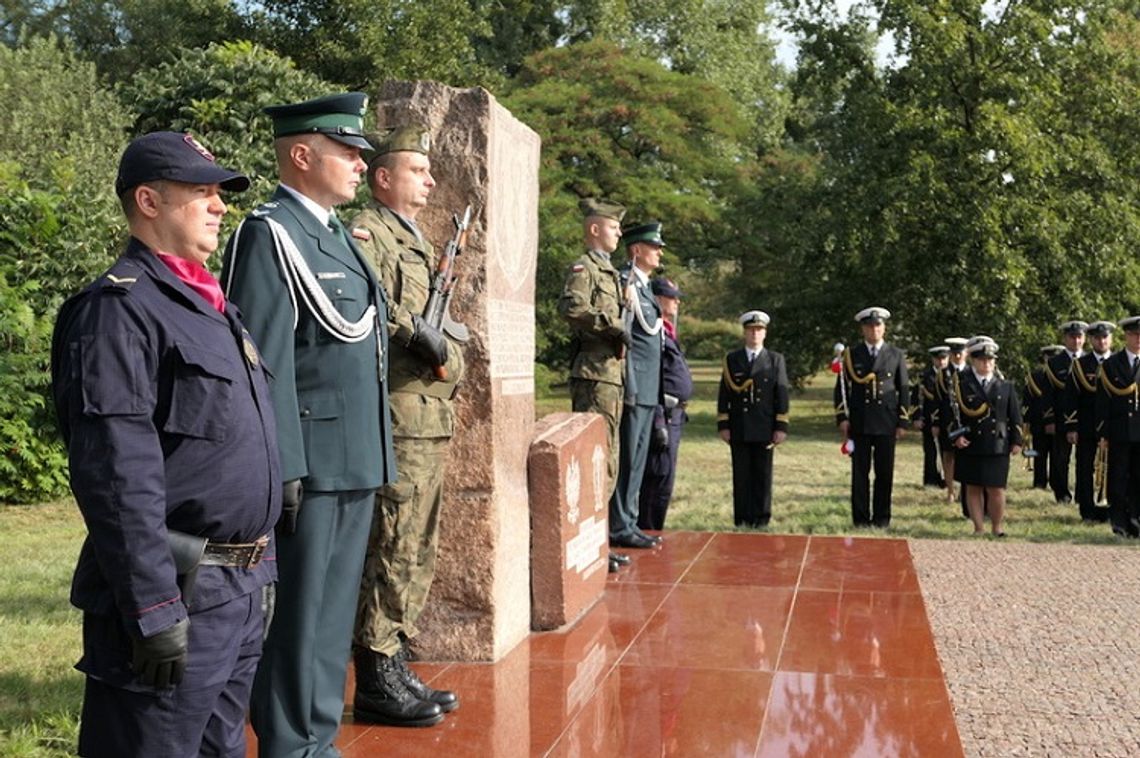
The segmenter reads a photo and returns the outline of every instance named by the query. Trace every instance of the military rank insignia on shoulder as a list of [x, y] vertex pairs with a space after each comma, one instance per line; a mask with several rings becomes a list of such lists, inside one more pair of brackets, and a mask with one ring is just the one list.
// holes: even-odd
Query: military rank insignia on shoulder
[[278, 203], [275, 201], [269, 201], [264, 203], [252, 211], [251, 216], [260, 217], [268, 215], [278, 208]]
[[139, 273], [137, 269], [132, 266], [121, 264], [115, 266], [104, 275], [102, 282], [102, 287], [108, 290], [126, 292], [137, 282]]

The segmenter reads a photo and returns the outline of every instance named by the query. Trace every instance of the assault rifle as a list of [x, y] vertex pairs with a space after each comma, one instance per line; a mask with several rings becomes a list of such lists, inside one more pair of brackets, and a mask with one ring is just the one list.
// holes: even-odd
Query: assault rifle
[[[453, 213], [455, 233], [442, 254], [436, 271], [431, 281], [428, 301], [423, 314], [424, 320], [430, 325], [460, 343], [466, 343], [470, 337], [466, 325], [451, 320], [450, 304], [457, 277], [454, 266], [456, 257], [461, 254], [465, 245], [471, 218], [472, 209], [468, 204], [462, 218]], [[444, 380], [448, 377], [444, 366], [436, 366], [433, 370], [438, 379]]]

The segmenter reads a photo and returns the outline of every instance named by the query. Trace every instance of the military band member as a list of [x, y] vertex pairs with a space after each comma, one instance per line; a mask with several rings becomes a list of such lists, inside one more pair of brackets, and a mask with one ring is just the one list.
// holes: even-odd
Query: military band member
[[[968, 367], [965, 355], [967, 338], [957, 337], [950, 337], [943, 340], [949, 348], [948, 362], [937, 376], [936, 397], [938, 418], [932, 435], [938, 439], [941, 454], [947, 501], [951, 502], [959, 496], [955, 486], [954, 470], [955, 458], [954, 448], [949, 438], [949, 433], [956, 425], [949, 403], [953, 377]], [[962, 494], [962, 504], [965, 509], [965, 500]]]
[[1072, 503], [1072, 493], [1069, 487], [1069, 467], [1072, 449], [1072, 445], [1068, 440], [1065, 430], [1066, 419], [1063, 399], [1073, 366], [1082, 355], [1088, 323], [1078, 320], [1071, 320], [1061, 325], [1065, 350], [1047, 361], [1045, 366], [1047, 382], [1043, 388], [1044, 394], [1043, 398], [1046, 434], [1053, 435], [1053, 447], [1050, 470], [1050, 484], [1057, 503]]
[[625, 228], [621, 234], [631, 258], [620, 270], [630, 342], [626, 363], [618, 477], [609, 505], [610, 545], [633, 548], [651, 548], [661, 541], [660, 537], [647, 535], [638, 525], [640, 488], [652, 434], [654, 410], [662, 401], [661, 367], [663, 343], [663, 322], [661, 308], [650, 289], [649, 277], [659, 265], [664, 242], [661, 236], [661, 224], [655, 221]]
[[[884, 342], [885, 322], [891, 315], [884, 307], [868, 307], [856, 314], [855, 320], [860, 323], [863, 340], [846, 351], [843, 357], [843, 370], [838, 376], [834, 393], [837, 422], [841, 436], [853, 443], [852, 459], [851, 500], [853, 521], [856, 526], [888, 527], [890, 522], [895, 448], [896, 441], [902, 437], [908, 423], [904, 393], [908, 384], [904, 351]], [[874, 494], [872, 501], [870, 475], [873, 464], [875, 475]]]
[[1097, 444], [1107, 449], [1107, 487], [1112, 531], [1118, 536], [1135, 538], [1140, 535], [1140, 383], [1140, 316], [1131, 316], [1118, 323], [1124, 331], [1125, 346], [1102, 364], [1095, 408]]
[[1027, 379], [1023, 396], [1023, 416], [1030, 432], [1033, 450], [1035, 454], [1032, 458], [1033, 472], [1033, 488], [1038, 489], [1049, 489], [1049, 473], [1053, 442], [1052, 435], [1045, 432], [1045, 419], [1044, 388], [1048, 381], [1044, 364], [1051, 358], [1064, 350], [1063, 345], [1049, 345], [1041, 348], [1040, 353], [1042, 365], [1030, 373]]
[[972, 369], [956, 374], [952, 390], [966, 433], [954, 439], [957, 455], [955, 475], [966, 491], [970, 517], [976, 534], [984, 533], [984, 517], [988, 512], [993, 535], [1004, 537], [1003, 525], [1005, 494], [1011, 457], [1020, 454], [1022, 439], [1020, 405], [1012, 383], [1002, 378], [995, 368], [998, 345], [988, 338], [976, 342], [968, 348], [971, 359]]
[[662, 392], [663, 402], [655, 411], [652, 441], [640, 493], [638, 526], [642, 529], [662, 530], [673, 491], [680, 441], [684, 423], [688, 420], [686, 408], [693, 391], [692, 375], [679, 342], [677, 329], [681, 292], [673, 281], [667, 278], [657, 278], [652, 281], [652, 290], [662, 310], [664, 334], [662, 360]]
[[1097, 321], [1090, 324], [1086, 334], [1093, 350], [1084, 354], [1074, 364], [1062, 398], [1064, 413], [1064, 431], [1068, 444], [1075, 447], [1075, 497], [1082, 520], [1087, 524], [1108, 521], [1108, 509], [1097, 505], [1094, 489], [1094, 464], [1097, 447], [1095, 428], [1095, 403], [1100, 366], [1111, 354], [1114, 323], [1106, 321]]
[[[609, 496], [617, 482], [626, 353], [631, 339], [622, 314], [622, 292], [620, 276], [609, 256], [617, 249], [621, 236], [621, 221], [626, 211], [623, 205], [587, 197], [578, 204], [584, 215], [583, 229], [586, 252], [570, 266], [558, 304], [558, 311], [571, 328], [570, 387], [573, 412], [596, 412], [606, 420], [610, 454], [607, 463]], [[611, 553], [609, 567], [611, 573], [628, 560], [627, 556]]]
[[931, 364], [923, 370], [917, 387], [918, 393], [912, 405], [915, 409], [912, 419], [915, 427], [921, 430], [922, 434], [924, 458], [923, 475], [923, 485], [942, 488], [946, 485], [941, 472], [940, 448], [939, 441], [933, 430], [940, 429], [938, 383], [939, 377], [948, 364], [950, 348], [946, 345], [939, 345], [928, 349], [931, 358]]
[[425, 726], [437, 723], [460, 704], [454, 692], [430, 688], [407, 666], [407, 644], [418, 635], [417, 622], [425, 607], [434, 576], [448, 444], [455, 428], [453, 398], [463, 374], [462, 346], [423, 318], [440, 258], [416, 222], [436, 184], [431, 172], [429, 131], [413, 124], [368, 137], [375, 149], [364, 153], [368, 159], [367, 181], [373, 199], [350, 223], [351, 235], [371, 265], [389, 297], [388, 328], [391, 339], [388, 356], [389, 387], [394, 449], [399, 480], [378, 489], [357, 610], [353, 642], [355, 672], [354, 721], [404, 726]]
[[771, 516], [773, 449], [786, 440], [788, 427], [789, 387], [784, 356], [768, 349], [764, 345], [770, 320], [767, 313], [752, 309], [739, 317], [744, 333], [744, 347], [725, 355], [719, 387], [717, 426], [721, 439], [730, 445], [732, 459], [734, 522], [736, 526], [763, 527], [768, 526]]
[[356, 600], [365, 555], [376, 489], [396, 479], [386, 381], [388, 341], [386, 298], [370, 267], [333, 211], [335, 206], [352, 200], [365, 167], [360, 150], [371, 147], [360, 131], [367, 98], [359, 92], [266, 108], [274, 123], [274, 143], [280, 182], [271, 200], [258, 207], [245, 219], [228, 242], [222, 279], [262, 351], [270, 373], [284, 484], [282, 520], [278, 526], [278, 601], [253, 689], [251, 720], [262, 756], [331, 754], [341, 719]]

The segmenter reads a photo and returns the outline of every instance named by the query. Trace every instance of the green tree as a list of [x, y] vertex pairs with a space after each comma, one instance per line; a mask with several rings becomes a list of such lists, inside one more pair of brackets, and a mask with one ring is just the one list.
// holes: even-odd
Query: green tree
[[[819, 294], [773, 288], [758, 276], [751, 280], [751, 289], [804, 321], [819, 361], [832, 339], [854, 335], [851, 313], [872, 302], [892, 308], [894, 335], [905, 345], [920, 349], [952, 333], [993, 335], [1003, 346], [1003, 364], [1017, 374], [1042, 341], [1054, 340], [1056, 324], [1071, 317], [1117, 318], [1140, 306], [1140, 264], [1135, 255], [1140, 232], [1137, 137], [1140, 99], [1136, 17], [1112, 2], [1079, 11], [1060, 1], [1009, 2], [995, 15], [984, 12], [981, 0], [930, 3], [895, 0], [872, 3], [880, 33], [892, 33], [896, 47], [891, 64], [877, 67], [870, 44], [871, 14], [856, 12], [844, 19], [830, 2], [791, 2], [792, 20], [804, 43], [793, 89], [801, 122], [791, 129], [805, 155], [818, 151], [818, 180], [795, 189], [796, 213], [811, 218], [794, 239], [784, 235], [778, 247], [759, 250], [761, 262], [789, 261], [796, 279]], [[751, 215], [786, 224], [790, 217], [771, 192], [756, 193]]]
[[232, 208], [225, 221], [231, 229], [246, 213], [269, 196], [277, 179], [271, 120], [262, 110], [269, 105], [305, 100], [335, 91], [339, 88], [295, 67], [291, 61], [248, 41], [235, 41], [180, 52], [175, 59], [138, 75], [118, 88], [122, 100], [139, 115], [133, 128], [137, 134], [158, 130], [189, 131], [201, 140], [222, 164], [237, 168], [251, 177], [251, 189], [243, 193], [225, 198]]
[[719, 221], [729, 202], [742, 164], [747, 162], [749, 148], [744, 140], [747, 129], [730, 97], [711, 83], [692, 76], [671, 72], [655, 61], [629, 54], [608, 42], [596, 41], [541, 52], [527, 60], [503, 103], [539, 133], [543, 141], [540, 212], [540, 254], [537, 288], [540, 361], [557, 364], [566, 362], [566, 334], [554, 309], [567, 265], [581, 253], [581, 217], [576, 204], [581, 197], [600, 196], [616, 199], [631, 209], [626, 221], [656, 218], [665, 221], [669, 269], [675, 274], [681, 260], [704, 257], [726, 244]]
[[95, 67], [52, 38], [32, 38], [15, 47], [0, 47], [0, 141], [0, 496], [0, 500], [33, 502], [61, 494], [66, 487], [65, 463], [48, 400], [49, 337], [58, 305], [110, 262], [124, 232], [112, 187], [130, 116], [111, 92], [100, 86]]
[[431, 79], [460, 86], [492, 82], [494, 75], [476, 59], [475, 41], [490, 35], [490, 26], [469, 0], [265, 0], [258, 5], [261, 10], [253, 20], [258, 39], [279, 53], [291, 56], [298, 66], [327, 80], [341, 82], [353, 89], [366, 89], [386, 79]]

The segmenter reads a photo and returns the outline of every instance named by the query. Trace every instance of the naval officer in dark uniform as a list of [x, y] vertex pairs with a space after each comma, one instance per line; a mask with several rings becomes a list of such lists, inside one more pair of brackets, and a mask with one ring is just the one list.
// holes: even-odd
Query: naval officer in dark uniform
[[1042, 365], [1031, 371], [1026, 381], [1025, 390], [1022, 395], [1024, 420], [1030, 431], [1032, 447], [1033, 489], [1049, 489], [1049, 473], [1053, 442], [1052, 435], [1045, 432], [1045, 417], [1044, 388], [1048, 380], [1045, 371], [1045, 362], [1065, 349], [1060, 345], [1049, 345], [1041, 348], [1040, 353]]
[[732, 459], [734, 520], [735, 526], [766, 527], [771, 517], [773, 449], [786, 440], [789, 420], [789, 387], [784, 356], [764, 347], [769, 322], [769, 315], [759, 309], [743, 313], [740, 320], [744, 333], [744, 347], [725, 355], [718, 392], [717, 426], [720, 438], [730, 445]]
[[1070, 380], [1070, 374], [1074, 365], [1082, 357], [1087, 323], [1079, 320], [1071, 320], [1061, 325], [1065, 350], [1047, 361], [1045, 365], [1046, 381], [1042, 401], [1045, 408], [1045, 433], [1053, 436], [1053, 447], [1050, 466], [1050, 483], [1056, 502], [1063, 503], [1072, 503], [1072, 493], [1069, 487], [1069, 471], [1072, 447], [1065, 432], [1066, 416], [1064, 401], [1065, 389]]
[[643, 530], [662, 530], [673, 490], [682, 430], [688, 419], [686, 408], [693, 391], [692, 375], [679, 342], [677, 328], [681, 292], [673, 280], [663, 277], [652, 280], [651, 288], [662, 310], [663, 325], [662, 380], [662, 402], [655, 410], [651, 443], [640, 493], [638, 525]]
[[226, 209], [218, 190], [245, 190], [249, 179], [215, 164], [214, 157], [188, 134], [157, 132], [135, 139], [122, 155], [116, 186], [131, 231], [126, 250], [104, 275], [64, 304], [57, 321], [52, 348], [53, 393], [61, 431], [69, 454], [71, 485], [88, 530], [75, 572], [70, 600], [83, 611], [83, 656], [77, 667], [87, 676], [78, 747], [81, 756], [244, 756], [244, 718], [264, 631], [263, 590], [276, 576], [271, 531], [280, 514], [281, 482], [272, 410], [265, 366], [238, 314], [204, 264], [218, 244], [218, 228]]
[[928, 349], [931, 362], [923, 371], [920, 377], [916, 401], [912, 405], [915, 409], [913, 420], [915, 427], [921, 430], [923, 445], [923, 485], [943, 488], [946, 484], [940, 469], [941, 465], [939, 440], [935, 433], [940, 427], [938, 384], [939, 376], [948, 364], [950, 349], [949, 345], [938, 345]]
[[1095, 406], [1095, 430], [1100, 446], [1107, 448], [1107, 487], [1112, 531], [1118, 536], [1134, 538], [1140, 536], [1140, 384], [1140, 316], [1131, 316], [1118, 323], [1124, 333], [1125, 347], [1113, 355], [1101, 365], [1100, 379]]
[[[891, 313], [883, 307], [868, 307], [855, 314], [855, 320], [860, 324], [863, 340], [844, 352], [841, 372], [837, 378], [834, 394], [837, 424], [843, 439], [853, 442], [851, 499], [853, 522], [856, 526], [886, 527], [890, 524], [895, 444], [903, 435], [908, 422], [905, 393], [908, 383], [905, 355], [902, 350], [885, 342], [885, 323]], [[874, 497], [872, 502], [870, 476], [872, 465], [875, 473]]]
[[1100, 366], [1111, 356], [1112, 334], [1116, 327], [1114, 323], [1101, 320], [1090, 323], [1085, 333], [1092, 349], [1081, 356], [1073, 366], [1061, 400], [1064, 411], [1064, 431], [1068, 443], [1075, 448], [1075, 467], [1074, 494], [1083, 523], [1102, 523], [1110, 520], [1107, 506], [1098, 506], [1094, 489], [1094, 473], [1096, 453], [1098, 446], [1095, 428], [1095, 403]]
[[965, 489], [969, 514], [976, 535], [983, 532], [985, 515], [990, 516], [992, 532], [995, 536], [1003, 537], [1002, 523], [1004, 514], [1005, 494], [1011, 457], [1020, 454], [1022, 439], [1020, 405], [1012, 383], [1002, 378], [995, 368], [998, 345], [988, 338], [983, 338], [968, 347], [972, 368], [956, 375], [951, 391], [966, 433], [955, 438], [956, 458], [955, 476]]
[[228, 243], [222, 281], [242, 311], [273, 375], [273, 401], [278, 424], [285, 512], [279, 527], [279, 585], [277, 608], [253, 690], [251, 718], [262, 756], [336, 755], [334, 743], [342, 714], [351, 635], [376, 489], [395, 480], [391, 422], [387, 401], [387, 312], [385, 295], [368, 264], [332, 210], [353, 198], [365, 167], [360, 150], [371, 146], [360, 134], [366, 99], [360, 92], [265, 109], [273, 119], [280, 183], [272, 199], [249, 214]]

